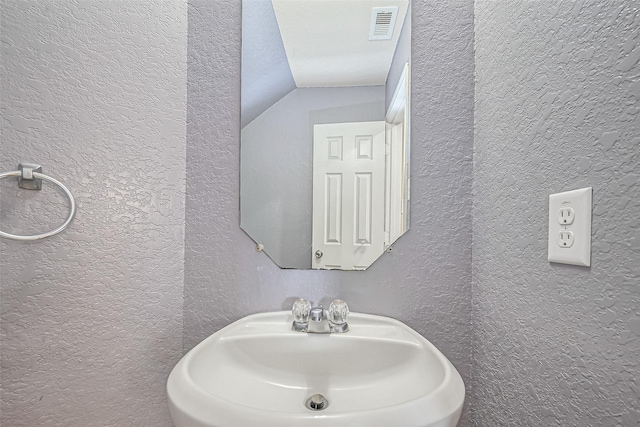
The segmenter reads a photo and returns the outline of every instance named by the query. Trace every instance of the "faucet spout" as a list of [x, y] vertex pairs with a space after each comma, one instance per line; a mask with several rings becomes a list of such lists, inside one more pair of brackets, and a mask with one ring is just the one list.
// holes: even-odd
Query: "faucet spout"
[[328, 323], [324, 307], [321, 305], [311, 309], [309, 318], [310, 318], [309, 328], [307, 332], [312, 333], [318, 333], [323, 334], [330, 333], [330, 329]]
[[309, 317], [311, 322], [321, 322], [325, 317], [325, 313], [324, 309], [322, 305], [319, 305], [321, 306], [311, 308]]

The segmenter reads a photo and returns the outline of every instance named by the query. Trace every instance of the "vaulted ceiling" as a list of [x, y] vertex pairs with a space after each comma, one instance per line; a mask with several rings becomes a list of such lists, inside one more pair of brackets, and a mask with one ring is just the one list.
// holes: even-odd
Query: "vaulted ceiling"
[[[272, 0], [274, 10], [290, 68], [297, 87], [331, 87], [384, 85], [394, 54], [401, 29], [407, 9], [408, 0]], [[382, 10], [394, 12], [393, 21], [385, 27], [391, 29], [388, 39], [370, 39], [370, 29], [375, 23], [376, 13]]]
[[[243, 0], [242, 91], [242, 123], [243, 127], [285, 95], [297, 87], [335, 87], [384, 85], [408, 8], [409, 0]], [[397, 15], [394, 20], [395, 26], [389, 40], [369, 40], [373, 7], [398, 7]]]

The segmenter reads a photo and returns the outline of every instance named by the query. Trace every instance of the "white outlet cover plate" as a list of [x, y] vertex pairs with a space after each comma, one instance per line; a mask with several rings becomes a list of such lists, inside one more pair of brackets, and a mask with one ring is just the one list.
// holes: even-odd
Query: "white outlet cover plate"
[[[592, 207], [592, 187], [549, 195], [549, 223], [548, 246], [548, 261], [581, 266], [591, 266], [591, 229]], [[572, 231], [574, 238], [572, 247], [562, 247], [558, 242], [558, 234], [564, 231]], [[560, 224], [559, 213], [562, 208], [572, 208], [575, 216], [571, 224]]]

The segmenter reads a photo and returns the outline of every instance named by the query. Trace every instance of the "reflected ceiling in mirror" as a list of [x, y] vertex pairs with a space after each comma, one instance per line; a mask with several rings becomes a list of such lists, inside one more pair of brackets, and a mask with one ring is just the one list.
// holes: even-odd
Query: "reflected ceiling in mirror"
[[243, 0], [242, 13], [241, 140], [241, 227], [281, 268], [364, 270], [409, 228], [409, 128], [411, 9], [408, 0]]

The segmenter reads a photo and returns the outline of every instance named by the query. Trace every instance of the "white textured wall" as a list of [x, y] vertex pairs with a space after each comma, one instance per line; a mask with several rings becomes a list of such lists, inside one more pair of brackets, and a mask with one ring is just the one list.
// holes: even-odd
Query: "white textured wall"
[[239, 179], [240, 96], [239, 91], [241, 5], [239, 0], [199, 1], [189, 4], [189, 61], [187, 129], [187, 189], [186, 212], [184, 345], [186, 350], [225, 325], [247, 314], [267, 310], [289, 309], [294, 298], [302, 295], [315, 301], [343, 297], [353, 310], [393, 316], [407, 323], [428, 338], [451, 359], [468, 383], [470, 366], [471, 310], [471, 207], [473, 90], [473, 5], [471, 0], [445, 2], [413, 0], [413, 21], [412, 222], [410, 231], [395, 244], [393, 252], [385, 255], [364, 272], [280, 270], [264, 253], [256, 253], [254, 242], [239, 229], [238, 205]]
[[[186, 76], [186, 4], [181, 1], [89, 1], [69, 2], [5, 0], [0, 4], [2, 51], [0, 63], [2, 117], [0, 171], [15, 170], [19, 161], [41, 162], [46, 173], [66, 183], [78, 201], [78, 214], [70, 229], [50, 239], [36, 242], [1, 241], [1, 425], [9, 427], [170, 426], [165, 394], [166, 376], [182, 354], [182, 316], [184, 225]], [[1, 182], [2, 200], [0, 219], [3, 230], [32, 231], [62, 222], [66, 213], [64, 198], [47, 183], [41, 193], [19, 190], [13, 178]], [[26, 218], [42, 218], [49, 213], [53, 219], [28, 227]]]
[[[640, 422], [640, 67], [640, 11], [638, 1], [476, 0], [475, 40], [476, 54], [473, 258], [473, 304], [474, 338], [472, 409], [474, 426], [638, 426]], [[593, 185], [592, 268], [547, 263], [548, 194]]]

